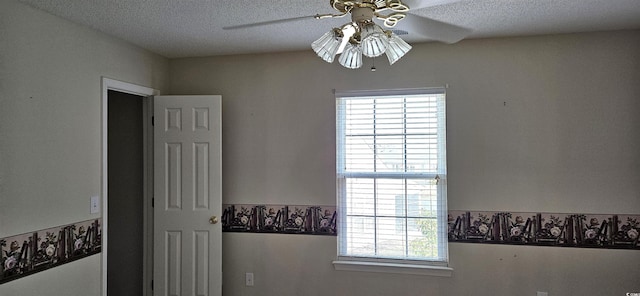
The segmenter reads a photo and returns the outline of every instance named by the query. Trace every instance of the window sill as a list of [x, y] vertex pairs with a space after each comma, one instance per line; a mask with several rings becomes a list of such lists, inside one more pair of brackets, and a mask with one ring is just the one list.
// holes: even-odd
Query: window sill
[[333, 262], [335, 270], [346, 271], [374, 272], [421, 275], [445, 277], [451, 277], [453, 272], [453, 268], [441, 266], [410, 264], [403, 264], [379, 262], [351, 261], [339, 260]]

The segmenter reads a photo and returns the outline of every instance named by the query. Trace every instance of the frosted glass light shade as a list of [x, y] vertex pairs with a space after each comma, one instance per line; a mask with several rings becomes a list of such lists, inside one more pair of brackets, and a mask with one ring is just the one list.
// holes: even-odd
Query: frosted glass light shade
[[356, 69], [362, 67], [362, 52], [359, 45], [355, 45], [350, 43], [348, 43], [339, 58], [339, 63], [343, 66], [350, 69]]
[[392, 32], [390, 39], [389, 37], [388, 46], [386, 52], [387, 58], [391, 66], [393, 64], [407, 53], [412, 47], [398, 36]]
[[361, 34], [362, 38], [361, 42], [362, 48], [362, 52], [365, 56], [370, 57], [375, 57], [379, 56], [383, 54], [387, 48], [388, 44], [388, 37], [380, 27], [373, 23], [365, 25], [362, 29]]
[[332, 63], [339, 48], [341, 43], [341, 37], [336, 30], [332, 30], [322, 35], [319, 39], [318, 39], [311, 44], [312, 48], [317, 55], [325, 61], [329, 63]]

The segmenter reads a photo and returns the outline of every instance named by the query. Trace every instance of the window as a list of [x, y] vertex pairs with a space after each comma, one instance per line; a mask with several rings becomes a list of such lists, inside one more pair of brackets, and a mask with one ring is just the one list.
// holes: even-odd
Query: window
[[446, 148], [445, 93], [443, 88], [336, 93], [337, 149], [337, 188], [339, 215], [338, 248], [339, 264], [357, 262], [402, 264], [414, 266], [423, 265], [435, 265], [446, 266], [448, 259], [447, 243], [446, 182]]

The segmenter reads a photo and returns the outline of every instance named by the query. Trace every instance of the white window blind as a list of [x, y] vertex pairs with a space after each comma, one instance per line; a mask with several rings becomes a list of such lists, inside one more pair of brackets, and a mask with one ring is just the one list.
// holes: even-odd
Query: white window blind
[[383, 259], [395, 259], [446, 264], [448, 257], [446, 231], [447, 227], [446, 200], [446, 144], [445, 93], [444, 88], [396, 90], [336, 93], [337, 145], [337, 186], [339, 222], [338, 256], [342, 259], [356, 258], [372, 260]]

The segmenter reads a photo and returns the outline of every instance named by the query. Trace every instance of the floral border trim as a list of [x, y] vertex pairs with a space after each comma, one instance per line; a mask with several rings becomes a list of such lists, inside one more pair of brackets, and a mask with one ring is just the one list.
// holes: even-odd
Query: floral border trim
[[44, 270], [80, 259], [101, 252], [102, 219], [94, 219], [32, 232], [8, 237], [0, 238], [0, 284], [24, 277]]
[[337, 212], [335, 207], [325, 206], [276, 205], [236, 204], [238, 205], [223, 205], [223, 214], [221, 219], [223, 232], [242, 232], [265, 233], [310, 234], [317, 235], [336, 235]]
[[640, 250], [640, 215], [596, 214], [539, 213], [521, 212], [462, 211], [461, 211], [448, 211], [448, 242], [486, 243], [524, 245], [572, 247], [632, 249]]

